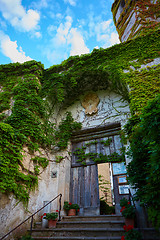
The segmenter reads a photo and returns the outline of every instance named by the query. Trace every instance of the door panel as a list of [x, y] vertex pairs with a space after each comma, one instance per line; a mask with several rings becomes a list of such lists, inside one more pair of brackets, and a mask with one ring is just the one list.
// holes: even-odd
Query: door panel
[[71, 179], [72, 177], [71, 186], [71, 195], [70, 202], [75, 203], [79, 204], [80, 208], [80, 215], [99, 215], [99, 205], [100, 207], [99, 196], [98, 177], [98, 172], [97, 165], [89, 165], [91, 166], [80, 167], [71, 169]]

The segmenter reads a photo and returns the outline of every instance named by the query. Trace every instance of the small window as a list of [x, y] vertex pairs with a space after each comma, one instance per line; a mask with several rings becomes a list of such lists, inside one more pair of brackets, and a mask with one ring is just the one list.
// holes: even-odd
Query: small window
[[118, 179], [118, 184], [122, 184], [127, 183], [127, 176], [119, 176]]
[[119, 193], [120, 195], [125, 194], [129, 194], [129, 185], [120, 185], [119, 188]]

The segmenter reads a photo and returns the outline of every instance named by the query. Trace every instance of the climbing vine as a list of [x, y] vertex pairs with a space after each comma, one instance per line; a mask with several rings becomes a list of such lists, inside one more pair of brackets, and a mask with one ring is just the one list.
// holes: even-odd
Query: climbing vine
[[80, 129], [81, 129], [82, 125], [81, 123], [75, 122], [70, 112], [68, 112], [67, 111], [66, 118], [62, 120], [62, 121], [59, 125], [57, 130], [55, 132], [56, 145], [58, 146], [60, 150], [65, 149], [67, 147], [68, 143], [69, 140], [71, 136], [73, 131]]
[[[94, 49], [91, 54], [87, 54], [79, 56], [70, 57], [59, 65], [56, 65], [44, 71], [44, 77], [42, 81], [42, 93], [50, 102], [53, 109], [55, 104], [59, 103], [60, 105], [67, 106], [71, 104], [87, 91], [95, 91], [109, 89], [107, 90], [113, 91], [122, 96], [123, 100], [131, 102], [131, 110], [137, 111], [143, 107], [149, 99], [154, 98], [156, 94], [160, 93], [159, 78], [158, 79], [159, 65], [148, 68], [144, 66], [160, 56], [159, 50], [160, 48], [160, 32], [159, 30], [154, 33], [140, 37], [122, 44], [116, 45], [107, 49]], [[137, 80], [139, 84], [135, 84]], [[152, 88], [148, 87], [152, 84]], [[131, 89], [131, 92], [128, 90]]]
[[138, 117], [137, 115], [130, 118], [126, 127], [126, 131], [130, 140], [130, 149], [128, 152], [129, 157], [132, 157], [132, 160], [129, 164], [127, 168], [128, 176], [129, 183], [136, 189], [135, 198], [136, 200], [140, 200], [141, 205], [145, 206], [148, 212], [149, 217], [155, 227], [160, 228], [160, 211], [159, 213], [160, 205], [160, 190], [159, 186], [160, 182], [160, 158], [159, 160], [160, 152], [160, 144], [159, 140], [160, 136], [160, 94], [156, 98], [148, 102], [147, 107], [143, 108], [142, 112]]
[[29, 152], [32, 156], [37, 150], [41, 155], [41, 148], [49, 150], [53, 145], [57, 144], [60, 149], [64, 149], [67, 145], [69, 139], [73, 130], [81, 127], [81, 124], [75, 122], [70, 113], [67, 113], [66, 119], [62, 121], [56, 130], [55, 125], [50, 122], [48, 112], [46, 111], [47, 107], [46, 101], [40, 96], [41, 88], [41, 84], [40, 82], [43, 75], [43, 65], [34, 61], [23, 64], [12, 64], [0, 66], [0, 111], [1, 109], [0, 138], [0, 191], [4, 193], [13, 193], [17, 199], [26, 203], [29, 198], [29, 192], [37, 186], [38, 182], [38, 175], [48, 166], [49, 162], [47, 158], [36, 156], [29, 160], [33, 163], [34, 171], [31, 171], [25, 168], [23, 164], [23, 155], [24, 147], [28, 149]]
[[[112, 10], [114, 22], [117, 30], [119, 34], [119, 38], [122, 39], [123, 36], [125, 31], [130, 24], [134, 21], [135, 21], [131, 29], [130, 28], [130, 33], [128, 37], [127, 36], [127, 40], [133, 39], [135, 37], [142, 35], [144, 35], [157, 30], [160, 28], [160, 24], [158, 20], [160, 16], [160, 1], [142, 0], [118, 0], [117, 2], [116, 0], [112, 6]], [[118, 14], [118, 9], [122, 10], [118, 19], [116, 18], [116, 14]], [[135, 13], [135, 16], [132, 20], [132, 18]]]
[[[87, 148], [92, 145], [94, 145], [98, 143], [98, 142], [99, 141], [96, 140], [92, 141], [85, 143], [82, 147], [76, 148], [74, 152], [73, 153], [76, 157], [76, 161], [77, 163], [81, 163], [82, 165], [86, 165], [86, 160], [88, 160], [97, 163], [117, 162], [122, 162], [125, 160], [124, 155], [124, 149], [119, 149], [121, 150], [121, 154], [116, 153], [118, 152], [114, 152], [112, 153], [107, 155], [105, 154], [89, 151], [88, 150]], [[104, 147], [109, 147], [110, 143], [111, 145], [112, 139], [110, 138], [106, 140], [100, 140], [99, 143]]]
[[[107, 89], [121, 95], [123, 100], [129, 101], [132, 113], [139, 112], [147, 103], [149, 99], [153, 99], [160, 92], [159, 75], [159, 65], [153, 66], [149, 68], [145, 67], [148, 63], [159, 57], [160, 41], [160, 32], [159, 30], [154, 33], [139, 37], [131, 41], [111, 47], [107, 49], [94, 49], [92, 53], [79, 56], [70, 57], [60, 64], [44, 70], [43, 65], [34, 61], [27, 62], [23, 64], [16, 63], [14, 64], [0, 65], [0, 136], [0, 191], [4, 193], [14, 193], [17, 199], [27, 202], [29, 198], [29, 191], [37, 185], [38, 181], [38, 176], [43, 168], [45, 168], [48, 163], [47, 159], [33, 159], [34, 172], [27, 170], [23, 165], [23, 150], [25, 146], [32, 155], [41, 148], [49, 150], [53, 145], [57, 145], [60, 150], [66, 148], [72, 131], [81, 128], [81, 124], [75, 122], [70, 113], [67, 113], [66, 118], [61, 122], [57, 128], [53, 123], [49, 121], [51, 112], [52, 114], [55, 104], [62, 106], [67, 106], [71, 104], [87, 91], [95, 91]], [[80, 156], [84, 158], [88, 157], [96, 159], [97, 162], [102, 160], [106, 161], [110, 161], [114, 158], [120, 159], [120, 156], [108, 156], [109, 159], [101, 155], [91, 156], [86, 156], [83, 151]], [[141, 68], [142, 64], [144, 68]]]
[[[49, 147], [52, 133], [53, 133], [53, 129], [47, 119], [48, 117], [45, 111], [45, 101], [40, 97], [39, 93], [41, 90], [40, 80], [43, 73], [43, 66], [39, 63], [34, 62], [36, 61], [32, 61], [24, 64], [17, 64], [0, 65], [0, 107], [1, 113], [0, 134], [1, 138], [0, 143], [0, 191], [4, 193], [13, 193], [17, 199], [26, 203], [29, 198], [29, 192], [37, 186], [38, 182], [38, 175], [40, 171], [40, 166], [43, 169], [47, 167], [48, 163], [47, 159], [40, 157], [36, 157], [32, 159], [34, 163], [34, 171], [31, 171], [25, 168], [23, 164], [23, 148], [26, 146], [31, 155], [36, 151], [40, 151], [40, 147]], [[46, 133], [46, 129], [50, 129], [51, 130]]]

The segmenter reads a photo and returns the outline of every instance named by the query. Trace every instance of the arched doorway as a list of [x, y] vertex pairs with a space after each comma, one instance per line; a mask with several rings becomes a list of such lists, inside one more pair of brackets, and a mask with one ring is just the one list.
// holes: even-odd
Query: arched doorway
[[112, 123], [114, 124], [109, 124], [102, 127], [98, 127], [91, 129], [85, 129], [78, 132], [73, 135], [72, 140], [72, 156], [71, 171], [70, 194], [70, 202], [79, 204], [80, 208], [80, 215], [99, 215], [100, 213], [99, 181], [98, 172], [98, 165], [107, 161], [111, 163], [112, 183], [113, 193], [114, 198], [113, 199], [115, 206], [117, 215], [120, 209], [119, 204], [120, 200], [123, 196], [128, 194], [127, 189], [126, 182], [123, 180], [126, 179], [126, 169], [124, 163], [124, 157], [122, 157], [121, 152], [123, 145], [121, 141], [120, 132], [121, 128], [120, 123]]

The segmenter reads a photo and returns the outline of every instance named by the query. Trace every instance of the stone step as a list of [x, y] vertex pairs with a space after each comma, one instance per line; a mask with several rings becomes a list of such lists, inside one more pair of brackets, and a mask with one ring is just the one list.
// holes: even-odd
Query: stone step
[[43, 229], [42, 231], [39, 229], [33, 229], [32, 232], [32, 237], [53, 237], [93, 237], [94, 240], [94, 237], [119, 237], [123, 235], [124, 233], [124, 232], [123, 228], [61, 228], [56, 228], [54, 229]]
[[108, 221], [78, 221], [79, 220], [75, 221], [66, 221], [64, 220], [60, 222], [57, 222], [56, 228], [70, 228], [72, 225], [72, 228], [95, 228], [93, 227], [100, 228], [122, 228], [124, 225], [124, 221], [116, 221], [112, 220]]
[[121, 237], [34, 237], [34, 240], [121, 240]]
[[64, 216], [63, 215], [62, 220], [67, 221], [87, 221], [85, 220], [90, 221], [108, 221], [106, 220], [112, 221], [110, 220], [118, 221], [120, 220], [121, 221], [125, 219], [121, 216], [123, 215], [118, 215], [112, 214], [114, 215], [107, 215], [91, 216]]
[[144, 229], [140, 229], [141, 233], [142, 233], [143, 239], [148, 240], [160, 240], [160, 231], [158, 232], [154, 230], [156, 229], [152, 228], [142, 228]]

